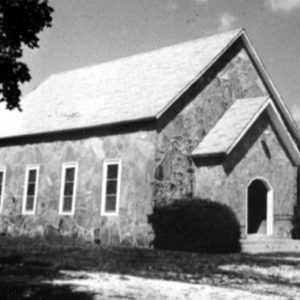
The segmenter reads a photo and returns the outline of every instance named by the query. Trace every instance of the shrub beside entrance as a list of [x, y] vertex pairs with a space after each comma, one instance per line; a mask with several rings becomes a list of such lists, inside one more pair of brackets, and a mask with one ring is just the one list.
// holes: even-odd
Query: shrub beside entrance
[[229, 206], [216, 202], [208, 200], [196, 199], [183, 199], [181, 200], [174, 200], [171, 204], [158, 205], [154, 207], [153, 212], [148, 218], [149, 222], [154, 230], [154, 237], [153, 244], [155, 248], [168, 250], [189, 251], [204, 253], [227, 253], [240, 251], [240, 225], [235, 215]]

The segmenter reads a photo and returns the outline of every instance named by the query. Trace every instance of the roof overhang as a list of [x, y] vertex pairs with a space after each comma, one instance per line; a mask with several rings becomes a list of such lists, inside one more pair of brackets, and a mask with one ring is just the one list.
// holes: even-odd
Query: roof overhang
[[289, 111], [286, 105], [274, 84], [271, 79], [262, 61], [253, 46], [244, 29], [240, 35], [250, 56], [254, 62], [257, 69], [271, 96], [280, 113], [282, 114], [283, 120], [286, 124], [292, 135], [295, 140], [298, 147], [300, 146], [300, 136], [296, 124]]
[[298, 145], [297, 145], [289, 132], [284, 124], [283, 120], [275, 106], [273, 102], [271, 100], [269, 104], [266, 108], [266, 110], [272, 122], [272, 123], [281, 139], [295, 166], [300, 166], [300, 153]]
[[[300, 146], [300, 140], [298, 131], [295, 123], [291, 115], [269, 76], [262, 62], [254, 49], [250, 40], [246, 34], [245, 29], [237, 30], [230, 41], [204, 68], [193, 78], [192, 78], [181, 91], [178, 91], [177, 95], [164, 106], [159, 112], [155, 111], [145, 117], [143, 116], [134, 119], [117, 121], [112, 123], [94, 124], [87, 126], [74, 127], [61, 129], [54, 129], [50, 131], [52, 133], [67, 132], [75, 130], [105, 127], [112, 126], [117, 126], [130, 123], [137, 123], [147, 121], [155, 122], [158, 119], [162, 117], [162, 115], [170, 109], [176, 101], [180, 101], [180, 97], [198, 80], [229, 50], [238, 40], [242, 40], [246, 50], [253, 62], [271, 96], [278, 111], [279, 116], [288, 129], [291, 138], [298, 147]], [[42, 130], [38, 130], [34, 132], [27, 132], [26, 134], [18, 133], [17, 134], [0, 137], [0, 140], [26, 136], [38, 135], [45, 133], [49, 134], [49, 131]]]
[[185, 92], [198, 80], [207, 72], [238, 39], [242, 39], [246, 50], [252, 60], [268, 91], [275, 104], [278, 109], [278, 113], [282, 116], [282, 122], [287, 125], [288, 129], [291, 133], [292, 138], [294, 139], [297, 146], [300, 147], [300, 135], [297, 128], [296, 124], [291, 115], [286, 105], [275, 86], [270, 77], [262, 61], [253, 46], [252, 43], [246, 33], [245, 29], [241, 29], [237, 34], [231, 41], [195, 78], [181, 91], [177, 95], [173, 100], [169, 102], [167, 106], [156, 115], [156, 119], [158, 119], [180, 98], [184, 92]]
[[262, 114], [266, 111], [273, 126], [290, 158], [292, 162], [295, 166], [300, 166], [300, 152], [298, 147], [285, 124], [284, 123], [281, 115], [271, 99], [268, 99], [257, 111], [244, 127], [240, 130], [236, 136], [227, 147], [220, 150], [212, 148], [210, 151], [208, 147], [202, 147], [201, 143], [205, 144], [206, 141], [211, 138], [210, 134], [214, 134], [214, 129], [221, 124], [219, 122], [222, 122], [222, 117], [219, 121], [215, 126], [207, 135], [194, 151], [193, 150], [192, 156], [195, 158], [213, 157], [228, 156], [235, 148]]
[[230, 47], [244, 34], [245, 34], [244, 29], [240, 29], [237, 33], [235, 37], [221, 50], [206, 66], [206, 67], [202, 69], [196, 77], [192, 80], [167, 104], [156, 116], [157, 119], [159, 119], [181, 96], [195, 83], [216, 63], [223, 55], [223, 54], [227, 52]]

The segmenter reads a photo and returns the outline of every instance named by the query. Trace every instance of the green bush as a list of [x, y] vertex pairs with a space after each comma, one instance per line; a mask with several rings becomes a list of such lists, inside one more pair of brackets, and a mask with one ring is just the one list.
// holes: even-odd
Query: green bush
[[152, 226], [154, 233], [154, 237], [153, 244], [155, 248], [169, 250], [190, 251], [204, 253], [227, 253], [240, 251], [240, 225], [235, 215], [229, 207], [220, 203], [208, 200], [196, 199], [191, 200], [185, 199], [180, 200], [174, 200], [171, 204], [155, 206], [152, 214], [148, 216], [148, 221]]

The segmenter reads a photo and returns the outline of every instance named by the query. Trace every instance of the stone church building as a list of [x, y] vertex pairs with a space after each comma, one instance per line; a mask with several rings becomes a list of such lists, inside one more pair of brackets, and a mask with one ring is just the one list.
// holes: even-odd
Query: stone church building
[[243, 238], [254, 236], [291, 237], [291, 221], [297, 201], [297, 171], [300, 164], [299, 138], [296, 126], [280, 95], [271, 80], [244, 30], [235, 30], [94, 66], [53, 75], [23, 99], [22, 106], [23, 112], [0, 111], [0, 146], [0, 232], [4, 234], [36, 236], [59, 235], [99, 241], [103, 244], [114, 244], [146, 246], [152, 237], [147, 218], [155, 204], [173, 199], [183, 198], [188, 195], [226, 203], [233, 209], [241, 224]]

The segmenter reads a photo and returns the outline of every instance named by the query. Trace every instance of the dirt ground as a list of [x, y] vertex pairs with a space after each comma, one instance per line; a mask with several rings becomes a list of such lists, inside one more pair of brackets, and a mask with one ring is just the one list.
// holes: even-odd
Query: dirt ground
[[56, 242], [47, 242], [40, 240], [0, 239], [0, 300], [17, 300], [21, 299], [40, 300], [73, 300], [144, 299], [241, 299], [245, 300], [252, 299], [300, 299], [300, 253], [254, 254], [204, 254], [132, 248], [107, 248], [89, 244], [71, 244], [64, 241]]
[[[186, 283], [175, 281], [171, 281], [141, 278], [133, 276], [128, 276], [103, 273], [90, 273], [84, 272], [64, 271], [65, 278], [51, 282], [55, 285], [64, 286], [64, 285], [71, 286], [73, 291], [89, 293], [93, 300], [108, 299], [143, 299], [147, 300], [166, 299], [202, 300], [211, 299], [221, 300], [225, 299], [232, 300], [251, 300], [265, 300], [272, 299], [276, 300], [283, 299], [298, 299], [300, 296], [300, 291], [293, 291], [292, 295], [287, 289], [288, 294], [274, 295], [271, 287], [253, 285], [250, 290], [244, 290], [239, 288], [225, 287], [219, 287], [196, 283]], [[269, 295], [260, 292], [267, 288], [271, 289]]]

